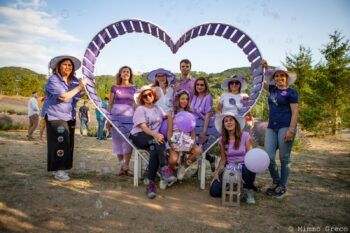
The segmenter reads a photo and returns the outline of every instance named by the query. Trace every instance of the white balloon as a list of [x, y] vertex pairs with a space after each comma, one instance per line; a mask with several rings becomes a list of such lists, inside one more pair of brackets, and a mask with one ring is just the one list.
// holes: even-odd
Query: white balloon
[[247, 169], [251, 171], [251, 172], [258, 173], [266, 171], [270, 163], [270, 160], [268, 154], [263, 149], [257, 148], [253, 148], [253, 149], [247, 152], [245, 156], [244, 162]]

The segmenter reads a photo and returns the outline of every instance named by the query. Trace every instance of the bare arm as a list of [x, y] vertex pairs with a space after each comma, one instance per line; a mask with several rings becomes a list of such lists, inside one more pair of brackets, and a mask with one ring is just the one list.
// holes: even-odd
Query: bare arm
[[211, 112], [207, 112], [209, 113], [206, 113], [204, 122], [203, 129], [200, 135], [199, 136], [199, 144], [205, 143], [204, 142], [205, 138], [209, 124], [211, 115]]
[[222, 112], [223, 104], [219, 103], [218, 103], [216, 112], [219, 113], [221, 113]]
[[294, 135], [296, 126], [297, 125], [298, 111], [298, 103], [291, 103], [290, 105], [292, 114], [291, 119], [290, 125], [288, 130], [285, 135], [284, 138], [286, 142], [291, 141]]
[[110, 93], [109, 105], [109, 109], [110, 113], [113, 106], [114, 102], [114, 97], [115, 97], [113, 92]]
[[[267, 72], [269, 67], [268, 68], [268, 64], [266, 60], [262, 59], [261, 62], [260, 62], [263, 67], [264, 71], [265, 74]], [[264, 80], [263, 84], [263, 88], [267, 91], [269, 91], [269, 83], [268, 85], [267, 81]]]
[[247, 143], [246, 146], [246, 150], [247, 152], [253, 148], [253, 146], [252, 139], [250, 138]]
[[173, 132], [173, 118], [170, 116], [168, 116], [168, 127], [167, 136], [169, 144], [170, 146], [171, 144], [171, 140], [170, 140], [172, 136]]
[[214, 176], [212, 181], [211, 182], [211, 186], [212, 184], [215, 180], [216, 180], [220, 182], [219, 176], [224, 168], [226, 164], [226, 156], [224, 147], [220, 142], [219, 146], [220, 144], [220, 155], [221, 155], [219, 163], [214, 173]]

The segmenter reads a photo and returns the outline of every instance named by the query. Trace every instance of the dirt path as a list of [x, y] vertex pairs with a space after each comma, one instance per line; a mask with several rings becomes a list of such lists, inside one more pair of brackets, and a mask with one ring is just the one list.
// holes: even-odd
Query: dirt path
[[[298, 226], [320, 227], [333, 226], [346, 227], [350, 231], [348, 223], [350, 202], [349, 193], [350, 187], [350, 137], [344, 137], [320, 139], [310, 139], [310, 147], [305, 151], [294, 154], [288, 194], [283, 200], [270, 199], [262, 193], [256, 193], [257, 205], [249, 206], [244, 203], [238, 208], [221, 207], [221, 200], [209, 197], [208, 190], [200, 190], [197, 179], [191, 178], [166, 190], [159, 190], [159, 195], [153, 201], [146, 198], [144, 185], [133, 187], [132, 178], [114, 176], [117, 170], [116, 160], [111, 149], [111, 141], [98, 141], [94, 138], [81, 137], [77, 135], [74, 165], [71, 174], [73, 180], [66, 182], [55, 181], [46, 171], [46, 144], [25, 140], [25, 132], [6, 132], [0, 131], [0, 232], [171, 232], [298, 232]], [[269, 174], [259, 174], [257, 180], [260, 186], [267, 187], [270, 183]], [[110, 173], [102, 174], [104, 166]]]

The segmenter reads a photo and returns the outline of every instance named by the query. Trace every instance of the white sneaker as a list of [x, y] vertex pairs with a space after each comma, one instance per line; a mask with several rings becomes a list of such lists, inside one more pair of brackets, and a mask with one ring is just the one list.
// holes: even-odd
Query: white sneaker
[[253, 190], [251, 189], [249, 190], [245, 190], [245, 195], [246, 203], [249, 204], [255, 204], [255, 200], [253, 194]]
[[68, 181], [70, 178], [66, 172], [60, 170], [56, 172], [55, 173], [54, 177], [59, 180], [62, 181]]
[[185, 174], [185, 167], [183, 165], [179, 165], [181, 166], [178, 168], [177, 174], [177, 178], [178, 180], [182, 180], [184, 178]]

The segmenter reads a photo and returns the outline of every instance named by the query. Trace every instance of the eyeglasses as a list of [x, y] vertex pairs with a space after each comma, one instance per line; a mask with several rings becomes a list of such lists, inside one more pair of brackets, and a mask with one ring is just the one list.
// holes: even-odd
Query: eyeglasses
[[233, 81], [228, 84], [232, 85], [240, 85], [240, 82], [238, 81]]
[[148, 97], [153, 97], [153, 95], [150, 91], [149, 93], [146, 93], [141, 96], [145, 99]]
[[203, 84], [197, 83], [196, 86], [205, 86], [205, 84]]

